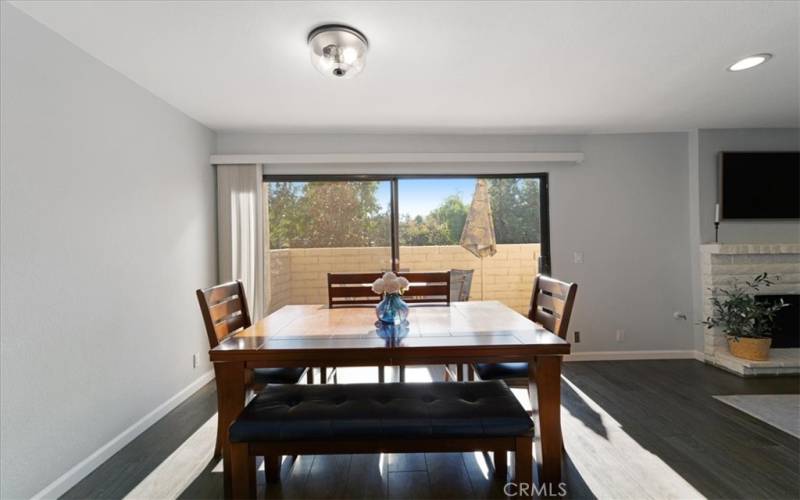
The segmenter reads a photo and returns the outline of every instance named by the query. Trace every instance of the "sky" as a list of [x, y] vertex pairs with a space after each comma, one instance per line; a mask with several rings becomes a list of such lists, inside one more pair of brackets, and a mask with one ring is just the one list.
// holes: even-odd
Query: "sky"
[[[446, 178], [444, 179], [399, 179], [398, 186], [399, 214], [404, 215], [408, 214], [413, 217], [420, 215], [424, 216], [440, 205], [445, 198], [451, 195], [458, 195], [466, 205], [472, 200], [476, 180], [472, 178]], [[383, 207], [388, 207], [390, 200], [390, 182], [381, 182], [377, 193], [378, 199]]]
[[[399, 209], [400, 215], [408, 215], [412, 217], [419, 215], [424, 216], [441, 205], [444, 199], [452, 195], [458, 195], [464, 204], [470, 205], [475, 187], [476, 178], [441, 178], [417, 179], [402, 179], [398, 180], [399, 198]], [[379, 181], [376, 195], [379, 203], [384, 210], [389, 211], [391, 185], [390, 181]]]

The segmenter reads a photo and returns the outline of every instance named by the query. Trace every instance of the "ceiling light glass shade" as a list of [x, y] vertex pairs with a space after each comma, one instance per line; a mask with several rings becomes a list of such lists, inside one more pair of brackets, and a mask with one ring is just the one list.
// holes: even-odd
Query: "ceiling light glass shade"
[[764, 63], [772, 57], [772, 55], [767, 53], [759, 54], [746, 57], [738, 61], [732, 65], [727, 69], [730, 71], [741, 71], [753, 68]]
[[315, 29], [309, 34], [308, 41], [312, 65], [325, 75], [335, 78], [351, 78], [361, 72], [365, 66], [368, 43], [366, 37], [361, 33], [353, 28], [341, 25], [325, 25]]

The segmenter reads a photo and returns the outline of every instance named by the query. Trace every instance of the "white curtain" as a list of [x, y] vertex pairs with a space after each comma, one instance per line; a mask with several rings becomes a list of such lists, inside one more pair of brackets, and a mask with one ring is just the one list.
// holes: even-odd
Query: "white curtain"
[[217, 188], [219, 279], [223, 282], [239, 279], [243, 281], [252, 319], [256, 321], [265, 315], [267, 301], [265, 281], [268, 271], [265, 267], [264, 250], [265, 210], [262, 191], [263, 177], [261, 165], [217, 165]]

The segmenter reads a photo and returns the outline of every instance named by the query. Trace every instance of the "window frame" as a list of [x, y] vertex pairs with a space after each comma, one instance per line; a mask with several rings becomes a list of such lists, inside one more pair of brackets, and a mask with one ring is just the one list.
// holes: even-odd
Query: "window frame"
[[350, 174], [298, 174], [294, 175], [276, 174], [263, 174], [263, 182], [326, 182], [369, 181], [390, 182], [390, 240], [392, 269], [396, 271], [400, 268], [399, 253], [399, 221], [398, 188], [400, 180], [417, 179], [446, 179], [450, 178], [495, 179], [511, 178], [526, 179], [539, 179], [540, 235], [540, 259], [538, 265], [538, 272], [550, 276], [552, 272], [550, 253], [549, 176], [545, 171], [540, 173], [508, 173], [483, 175], [469, 174], [398, 174], [394, 175]]

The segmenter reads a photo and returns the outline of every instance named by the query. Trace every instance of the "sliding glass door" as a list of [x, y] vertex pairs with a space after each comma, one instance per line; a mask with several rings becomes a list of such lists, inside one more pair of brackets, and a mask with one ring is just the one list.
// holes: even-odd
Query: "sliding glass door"
[[[529, 305], [533, 279], [538, 269], [542, 248], [541, 177], [518, 177], [484, 178], [493, 223], [496, 253], [480, 258], [459, 245], [473, 200], [478, 179], [474, 177], [452, 177], [448, 178], [418, 178], [398, 180], [399, 258], [401, 270], [417, 271], [450, 269], [452, 275], [451, 300], [498, 300], [521, 312], [526, 312]], [[476, 207], [479, 212], [486, 208]]]
[[327, 272], [428, 271], [452, 270], [452, 300], [498, 300], [523, 313], [527, 310], [533, 278], [538, 270], [548, 272], [549, 253], [547, 207], [547, 174], [482, 177], [488, 196], [496, 243], [495, 255], [479, 258], [459, 245], [479, 178], [467, 176], [305, 177], [265, 176], [266, 232], [270, 312], [288, 304], [322, 304], [327, 302], [326, 277]]
[[327, 304], [327, 272], [372, 272], [391, 269], [390, 181], [373, 180], [309, 180], [268, 180], [265, 185], [266, 200], [265, 255], [267, 273], [269, 313], [289, 304]]

